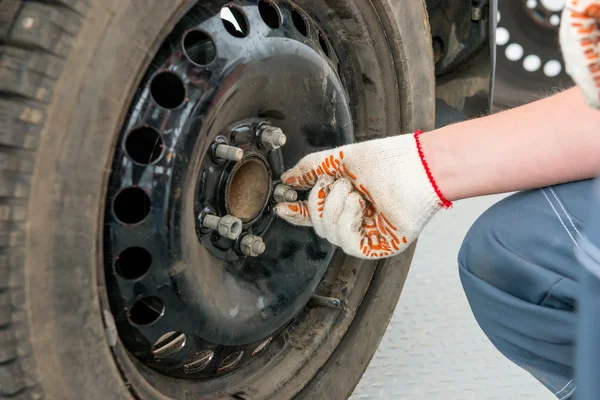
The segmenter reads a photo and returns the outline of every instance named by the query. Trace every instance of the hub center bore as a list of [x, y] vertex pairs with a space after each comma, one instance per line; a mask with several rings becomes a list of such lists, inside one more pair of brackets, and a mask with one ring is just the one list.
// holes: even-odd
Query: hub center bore
[[251, 221], [258, 216], [267, 204], [269, 197], [271, 182], [271, 176], [264, 162], [260, 159], [256, 157], [250, 157], [245, 160], [241, 161], [232, 172], [229, 178], [226, 191], [226, 206], [229, 213], [241, 219], [245, 222]]

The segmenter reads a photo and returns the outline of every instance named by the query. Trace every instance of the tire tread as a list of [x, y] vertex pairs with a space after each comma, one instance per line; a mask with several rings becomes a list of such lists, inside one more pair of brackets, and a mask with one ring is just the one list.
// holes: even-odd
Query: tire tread
[[55, 85], [62, 72], [64, 61], [67, 57], [91, 0], [52, 0], [48, 1], [4, 0], [0, 2], [0, 400], [39, 400], [45, 397], [35, 373], [36, 367], [31, 350], [31, 341], [28, 324], [24, 280], [27, 203], [35, 163], [36, 153], [46, 116], [47, 108], [52, 98]]

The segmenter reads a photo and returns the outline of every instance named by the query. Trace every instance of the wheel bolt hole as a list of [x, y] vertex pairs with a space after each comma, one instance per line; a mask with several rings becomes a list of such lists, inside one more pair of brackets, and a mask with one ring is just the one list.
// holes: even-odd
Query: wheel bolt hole
[[148, 251], [140, 247], [129, 247], [119, 254], [115, 262], [115, 272], [121, 277], [128, 280], [140, 279], [150, 268], [152, 261], [152, 257]]
[[151, 208], [151, 201], [145, 191], [137, 187], [129, 187], [118, 193], [113, 202], [113, 211], [115, 216], [121, 223], [128, 224], [135, 224], [144, 220], [149, 213]]
[[280, 24], [280, 17], [277, 8], [274, 4], [269, 1], [265, 0], [260, 0], [258, 4], [259, 13], [265, 24], [273, 29], [279, 28]]
[[145, 165], [150, 164], [158, 160], [162, 153], [163, 149], [163, 141], [161, 136], [155, 129], [148, 127], [141, 127], [133, 130], [128, 134], [125, 143], [125, 149], [130, 159], [139, 164]]
[[230, 6], [226, 6], [221, 9], [220, 14], [221, 19], [225, 28], [232, 36], [240, 38], [247, 36], [248, 32], [248, 25], [244, 16], [242, 12], [238, 9], [234, 7]]
[[167, 333], [163, 335], [157, 340], [152, 349], [152, 353], [157, 357], [167, 357], [172, 355], [178, 352], [185, 346], [187, 339], [186, 335], [176, 331], [172, 331]]
[[210, 64], [216, 57], [216, 46], [210, 37], [204, 32], [197, 30], [192, 30], [186, 34], [183, 40], [183, 46], [186, 57], [193, 63], [202, 66]]
[[173, 109], [179, 107], [185, 100], [186, 92], [184, 84], [180, 77], [174, 73], [169, 71], [164, 71], [154, 76], [150, 85], [150, 89], [152, 97], [157, 104], [162, 107], [168, 109]]
[[319, 43], [321, 48], [327, 57], [329, 57], [329, 51], [327, 43], [325, 39], [324, 33], [321, 30], [319, 33]]
[[164, 303], [160, 298], [153, 296], [147, 296], [136, 301], [129, 311], [128, 316], [131, 323], [140, 326], [148, 326], [153, 324], [159, 320], [164, 315], [165, 309]]
[[303, 36], [307, 36], [308, 34], [308, 27], [306, 19], [297, 9], [293, 9], [292, 12], [292, 19], [293, 23], [296, 28]]

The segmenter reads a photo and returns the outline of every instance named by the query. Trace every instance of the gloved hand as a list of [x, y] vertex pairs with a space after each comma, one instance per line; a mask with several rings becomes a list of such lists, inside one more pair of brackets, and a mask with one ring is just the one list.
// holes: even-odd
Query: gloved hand
[[431, 217], [442, 207], [448, 208], [452, 205], [442, 194], [432, 177], [421, 149], [419, 136], [423, 133], [418, 131], [413, 135], [403, 135], [343, 146], [335, 149], [316, 153], [306, 156], [294, 167], [282, 175], [282, 182], [300, 190], [312, 189], [306, 201], [276, 204], [275, 211], [280, 217], [293, 224], [314, 227], [317, 234], [337, 246], [350, 255], [361, 258], [384, 258], [402, 252], [415, 240]]
[[600, 0], [568, 0], [562, 13], [560, 32], [560, 44], [567, 71], [573, 80], [582, 90], [588, 103], [594, 107], [600, 108]]

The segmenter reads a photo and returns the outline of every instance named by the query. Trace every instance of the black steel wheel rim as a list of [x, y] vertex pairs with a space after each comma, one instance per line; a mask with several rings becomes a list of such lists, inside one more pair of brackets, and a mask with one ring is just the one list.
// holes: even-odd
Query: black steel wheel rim
[[497, 69], [497, 75], [501, 81], [514, 88], [513, 94], [502, 95], [508, 99], [513, 95], [516, 102], [525, 101], [521, 97], [537, 96], [558, 87], [565, 87], [571, 83], [563, 62], [558, 41], [558, 29], [560, 22], [562, 8], [555, 6], [550, 8], [541, 0], [508, 0], [499, 2], [499, 20], [496, 32], [496, 39], [498, 48]]
[[[302, 310], [334, 259], [334, 248], [307, 229], [292, 227], [273, 217], [271, 191], [282, 172], [307, 153], [353, 141], [353, 125], [348, 95], [340, 76], [338, 55], [320, 25], [294, 4], [249, 1], [239, 6], [217, 2], [195, 6], [167, 38], [147, 73], [132, 104], [115, 152], [105, 215], [105, 275], [108, 297], [121, 341], [137, 362], [167, 376], [192, 379], [206, 379], [226, 374], [248, 365], [268, 347], [282, 348], [289, 322]], [[256, 259], [241, 254], [239, 240], [229, 240], [202, 226], [198, 218], [207, 213], [223, 216], [231, 211], [227, 196], [240, 166], [252, 164], [266, 170], [269, 190], [257, 213], [244, 220], [243, 233], [263, 237], [267, 250]], [[280, 149], [271, 150], [260, 141], [260, 133], [265, 125], [277, 126], [285, 132], [289, 141]], [[217, 144], [235, 145], [245, 152], [241, 163], [217, 159], [214, 154]]]

